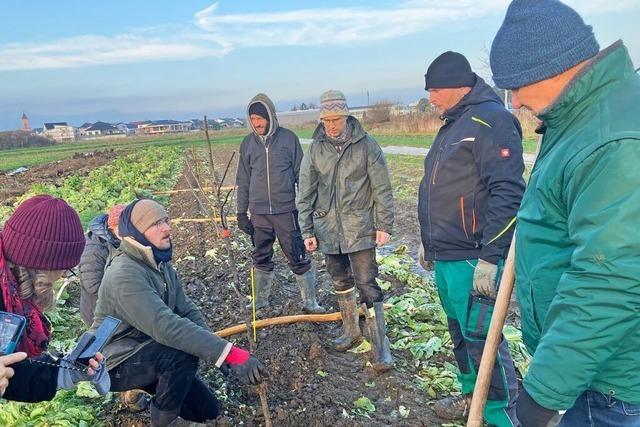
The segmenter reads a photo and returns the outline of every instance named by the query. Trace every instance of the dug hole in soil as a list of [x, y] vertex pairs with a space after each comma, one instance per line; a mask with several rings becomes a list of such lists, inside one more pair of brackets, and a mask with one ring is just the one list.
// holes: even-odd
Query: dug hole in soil
[[[341, 332], [340, 322], [326, 323], [301, 323], [271, 327], [257, 331], [257, 356], [267, 367], [269, 374], [266, 384], [267, 395], [273, 426], [384, 426], [389, 425], [428, 426], [441, 425], [443, 421], [433, 414], [427, 394], [412, 384], [413, 373], [410, 366], [404, 373], [395, 370], [379, 375], [375, 374], [369, 363], [370, 354], [343, 353], [334, 351], [332, 342]], [[217, 331], [244, 321], [237, 295], [231, 285], [233, 278], [228, 265], [224, 242], [218, 239], [211, 223], [177, 222], [172, 225], [172, 238], [174, 245], [174, 263], [187, 294], [201, 310], [212, 330]], [[206, 425], [243, 425], [252, 426], [265, 425], [256, 388], [243, 384], [233, 377], [224, 377], [211, 362], [200, 361], [200, 374], [218, 393], [223, 409], [223, 417]], [[300, 295], [294, 279], [279, 248], [275, 244], [275, 280], [270, 299], [270, 307], [258, 313], [260, 318], [302, 314]], [[231, 222], [232, 240], [236, 246], [235, 255], [241, 277], [241, 291], [249, 296], [251, 243]], [[397, 213], [394, 242], [410, 243], [414, 249], [417, 226], [414, 206], [396, 206]], [[312, 258], [318, 273], [318, 301], [330, 312], [339, 311], [330, 278], [325, 269], [323, 255], [315, 253]], [[172, 219], [204, 217], [192, 192], [178, 192], [171, 197], [169, 213]], [[116, 406], [106, 414], [106, 424], [116, 426], [149, 425], [148, 413], [131, 414]], [[375, 410], [366, 416], [354, 414], [354, 402], [365, 395], [375, 406]], [[214, 155], [218, 170], [222, 170], [231, 155], [232, 150], [215, 150]], [[244, 349], [249, 349], [246, 333], [227, 338]], [[191, 189], [191, 174], [185, 171], [175, 188]], [[397, 282], [385, 296], [407, 292]], [[410, 353], [393, 351], [393, 358], [411, 360]], [[231, 170], [224, 184], [233, 185], [235, 170]], [[235, 217], [235, 200], [230, 203], [230, 215]], [[409, 412], [403, 417], [397, 411], [401, 405]]]

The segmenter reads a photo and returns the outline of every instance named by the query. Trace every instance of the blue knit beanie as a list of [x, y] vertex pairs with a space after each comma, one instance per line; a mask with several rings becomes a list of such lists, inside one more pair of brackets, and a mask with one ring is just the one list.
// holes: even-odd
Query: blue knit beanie
[[490, 63], [493, 75], [493, 80], [499, 88], [512, 89], [523, 87], [559, 74], [580, 63], [596, 55], [599, 51], [599, 45], [590, 26], [585, 23], [575, 10], [557, 0], [513, 0], [508, 9], [504, 20], [492, 44], [490, 55]]

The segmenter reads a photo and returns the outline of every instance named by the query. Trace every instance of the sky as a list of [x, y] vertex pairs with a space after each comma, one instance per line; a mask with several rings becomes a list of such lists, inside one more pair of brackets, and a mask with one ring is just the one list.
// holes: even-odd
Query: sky
[[[343, 90], [351, 106], [362, 105], [379, 101], [411, 102], [425, 96], [423, 76], [429, 63], [442, 52], [453, 49], [466, 55], [477, 74], [489, 78], [491, 73], [486, 65], [491, 42], [509, 5], [509, 0], [480, 0], [322, 1], [265, 1], [57, 0], [3, 0], [0, 12], [3, 27], [0, 33], [0, 130], [19, 128], [23, 111], [31, 118], [32, 127], [41, 127], [44, 121], [67, 121], [75, 126], [87, 121], [127, 121], [164, 118], [183, 119], [208, 117], [244, 117], [247, 102], [258, 92], [268, 93], [279, 111], [290, 110], [294, 104], [316, 102], [325, 89]], [[640, 67], [640, 0], [567, 0], [593, 28], [602, 49], [620, 38], [625, 42], [636, 67]]]

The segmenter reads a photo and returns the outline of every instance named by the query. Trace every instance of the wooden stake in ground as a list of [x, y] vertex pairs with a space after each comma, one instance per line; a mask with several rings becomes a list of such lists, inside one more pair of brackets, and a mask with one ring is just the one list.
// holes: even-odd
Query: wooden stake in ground
[[[233, 287], [237, 295], [240, 311], [243, 315], [247, 328], [247, 337], [249, 341], [250, 352], [254, 354], [256, 345], [250, 332], [251, 321], [251, 317], [245, 305], [245, 301], [239, 288], [240, 278], [236, 263], [235, 256], [230, 240], [231, 234], [226, 219], [225, 207], [233, 190], [229, 190], [223, 199], [221, 192], [223, 183], [228, 173], [230, 166], [233, 161], [236, 152], [234, 152], [228, 162], [221, 179], [217, 180], [215, 174], [215, 167], [213, 159], [213, 152], [208, 132], [208, 124], [206, 116], [204, 117], [205, 127], [205, 133], [208, 145], [211, 171], [214, 181], [218, 183], [216, 197], [222, 228], [222, 236], [228, 255], [227, 260], [233, 279]], [[271, 427], [272, 425], [266, 393], [266, 387], [263, 381], [257, 387], [266, 427]]]

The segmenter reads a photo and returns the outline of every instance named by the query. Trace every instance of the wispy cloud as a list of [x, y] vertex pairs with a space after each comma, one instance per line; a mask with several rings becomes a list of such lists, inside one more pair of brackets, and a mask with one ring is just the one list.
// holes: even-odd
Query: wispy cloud
[[[360, 45], [398, 38], [450, 24], [459, 28], [470, 21], [503, 14], [508, 4], [509, 0], [450, 0], [446, 2], [431, 0], [407, 0], [381, 8], [364, 7], [311, 8], [277, 12], [230, 14], [220, 13], [217, 2], [195, 13], [191, 23], [139, 28], [117, 36], [83, 35], [40, 43], [28, 42], [0, 44], [0, 71], [13, 70], [69, 68], [111, 64], [191, 60], [210, 57], [223, 57], [235, 49], [266, 46], [325, 46]], [[637, 0], [567, 0], [582, 13], [592, 14], [640, 9]]]

